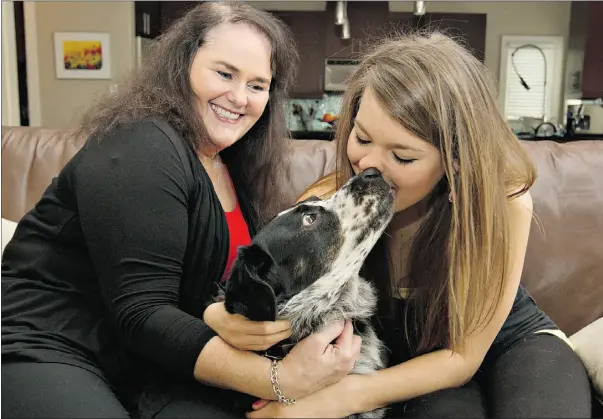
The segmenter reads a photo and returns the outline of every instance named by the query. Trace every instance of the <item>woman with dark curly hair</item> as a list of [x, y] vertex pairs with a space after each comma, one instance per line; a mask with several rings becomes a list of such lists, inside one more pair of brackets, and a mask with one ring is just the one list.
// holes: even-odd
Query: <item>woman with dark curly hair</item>
[[85, 114], [76, 132], [88, 141], [49, 186], [33, 210], [23, 217], [4, 253], [2, 267], [2, 415], [8, 417], [229, 417], [241, 413], [231, 405], [231, 390], [264, 399], [299, 398], [341, 379], [351, 370], [359, 345], [349, 325], [337, 324], [301, 342], [278, 366], [278, 383], [271, 382], [275, 371], [270, 360], [255, 354], [290, 336], [288, 322], [255, 322], [226, 312], [222, 303], [211, 301], [218, 282], [227, 278], [238, 247], [249, 243], [255, 231], [276, 211], [270, 195], [277, 191], [284, 161], [286, 130], [284, 109], [287, 87], [292, 83], [297, 55], [288, 29], [272, 15], [244, 4], [207, 2], [191, 10], [165, 33], [145, 64]]

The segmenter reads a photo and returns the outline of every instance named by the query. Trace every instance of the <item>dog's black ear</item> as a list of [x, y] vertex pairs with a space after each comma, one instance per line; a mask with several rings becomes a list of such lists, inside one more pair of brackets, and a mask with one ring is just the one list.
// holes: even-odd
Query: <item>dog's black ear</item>
[[229, 279], [226, 284], [225, 301], [225, 309], [232, 314], [240, 314], [253, 321], [276, 321], [276, 299], [275, 292], [270, 284], [269, 276], [274, 274], [276, 265], [271, 255], [256, 243], [249, 246], [240, 248]]

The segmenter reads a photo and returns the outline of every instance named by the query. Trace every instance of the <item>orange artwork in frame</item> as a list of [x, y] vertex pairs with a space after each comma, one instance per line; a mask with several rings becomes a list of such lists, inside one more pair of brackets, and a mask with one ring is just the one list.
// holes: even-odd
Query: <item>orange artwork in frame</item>
[[55, 48], [55, 65], [57, 78], [62, 79], [111, 79], [111, 73], [110, 40], [108, 33], [74, 33], [58, 32], [54, 34]]

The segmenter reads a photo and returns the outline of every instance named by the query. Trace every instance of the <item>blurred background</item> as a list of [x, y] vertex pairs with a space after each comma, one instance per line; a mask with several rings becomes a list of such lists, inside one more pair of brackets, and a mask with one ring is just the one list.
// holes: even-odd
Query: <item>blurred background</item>
[[[520, 138], [537, 140], [543, 138], [567, 141], [574, 139], [603, 137], [603, 1], [542, 1], [524, 2], [502, 1], [254, 1], [248, 2], [279, 16], [292, 29], [300, 50], [302, 67], [287, 107], [288, 124], [294, 138], [332, 139], [348, 74], [354, 70], [358, 57], [371, 48], [373, 42], [394, 29], [409, 30], [426, 27], [443, 30], [463, 40], [476, 57], [484, 62], [498, 82], [500, 105], [506, 119]], [[149, 46], [175, 20], [198, 2], [176, 1], [54, 2], [50, 1], [12, 2], [2, 2], [2, 124], [67, 128], [97, 94], [112, 88], [118, 78], [143, 60]], [[75, 49], [67, 51], [65, 42], [71, 42]]]

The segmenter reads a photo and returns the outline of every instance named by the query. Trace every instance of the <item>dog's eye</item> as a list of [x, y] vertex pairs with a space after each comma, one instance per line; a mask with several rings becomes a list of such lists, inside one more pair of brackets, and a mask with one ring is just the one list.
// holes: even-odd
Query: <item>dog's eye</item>
[[316, 219], [316, 214], [304, 214], [302, 218], [302, 223], [304, 226], [308, 226], [314, 223]]

